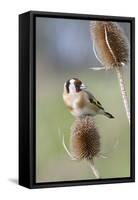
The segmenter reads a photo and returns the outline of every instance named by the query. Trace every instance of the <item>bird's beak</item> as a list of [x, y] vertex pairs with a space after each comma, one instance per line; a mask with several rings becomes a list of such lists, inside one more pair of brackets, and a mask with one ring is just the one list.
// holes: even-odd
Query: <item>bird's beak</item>
[[81, 84], [80, 89], [86, 89], [87, 87], [83, 84]]

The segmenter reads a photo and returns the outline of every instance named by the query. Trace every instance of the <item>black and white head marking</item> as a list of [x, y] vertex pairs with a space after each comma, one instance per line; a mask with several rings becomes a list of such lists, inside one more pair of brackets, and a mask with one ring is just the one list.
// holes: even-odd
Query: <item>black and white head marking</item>
[[79, 79], [75, 78], [71, 78], [73, 79], [69, 79], [66, 83], [66, 87], [67, 93], [74, 93], [79, 92], [83, 89], [85, 89], [84, 83], [83, 85], [82, 83]]

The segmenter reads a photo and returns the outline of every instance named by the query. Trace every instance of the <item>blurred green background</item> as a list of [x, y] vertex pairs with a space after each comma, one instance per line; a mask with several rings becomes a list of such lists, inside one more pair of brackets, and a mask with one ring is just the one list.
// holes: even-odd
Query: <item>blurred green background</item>
[[[64, 82], [70, 78], [75, 77], [80, 79], [88, 86], [88, 90], [92, 92], [97, 99], [102, 103], [106, 111], [112, 113], [115, 117], [115, 119], [109, 119], [104, 116], [98, 115], [95, 118], [97, 128], [99, 129], [101, 146], [101, 153], [107, 157], [106, 159], [100, 158], [95, 158], [95, 165], [100, 172], [102, 178], [107, 178], [126, 177], [130, 176], [130, 131], [124, 108], [120, 94], [119, 86], [116, 74], [114, 70], [106, 71], [93, 71], [88, 68], [93, 67], [98, 67], [102, 65], [97, 60], [92, 50], [92, 44], [89, 29], [89, 21], [85, 20], [76, 20], [47, 18], [37, 17], [36, 22], [36, 182], [64, 181], [71, 180], [78, 180], [95, 179], [91, 170], [85, 161], [73, 161], [69, 158], [62, 145], [62, 135], [64, 135], [66, 144], [69, 148], [70, 134], [70, 128], [73, 122], [74, 118], [68, 111], [64, 105], [62, 95]], [[130, 95], [130, 66], [126, 66], [124, 69], [124, 75], [127, 87], [128, 98]], [[130, 39], [130, 23], [119, 23], [123, 29], [129, 41]]]

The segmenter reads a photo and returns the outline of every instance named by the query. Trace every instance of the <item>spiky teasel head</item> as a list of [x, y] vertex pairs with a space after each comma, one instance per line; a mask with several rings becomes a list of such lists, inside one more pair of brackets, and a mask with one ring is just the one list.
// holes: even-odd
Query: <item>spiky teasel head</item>
[[116, 71], [120, 87], [121, 94], [124, 104], [126, 112], [127, 117], [130, 125], [130, 110], [128, 101], [127, 96], [124, 79], [123, 78], [123, 66], [127, 65], [127, 64], [129, 60], [129, 47], [127, 39], [123, 31], [120, 26], [116, 23], [115, 22], [101, 21], [91, 21], [90, 24], [90, 28], [91, 36], [93, 44], [93, 50], [95, 54], [96, 57], [102, 65], [102, 67], [95, 68], [91, 68], [91, 69], [96, 70], [106, 69], [110, 69], [114, 68]]
[[73, 157], [74, 157], [79, 160], [84, 159], [88, 160], [92, 160], [98, 154], [100, 150], [100, 139], [99, 134], [94, 122], [93, 118], [89, 116], [84, 116], [86, 117], [83, 117], [75, 119], [75, 121], [71, 129], [71, 148]]
[[122, 29], [118, 24], [114, 22], [102, 21], [91, 21], [90, 24], [90, 30], [93, 43], [93, 48], [95, 55], [100, 62], [105, 68], [106, 69], [110, 69], [116, 67], [120, 67], [125, 65], [128, 63], [129, 55], [129, 48], [127, 39]]

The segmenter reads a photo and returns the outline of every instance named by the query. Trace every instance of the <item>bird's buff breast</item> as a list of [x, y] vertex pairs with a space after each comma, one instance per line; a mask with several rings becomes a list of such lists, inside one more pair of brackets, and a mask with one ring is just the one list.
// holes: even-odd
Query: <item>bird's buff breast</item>
[[87, 114], [89, 114], [93, 116], [97, 113], [96, 112], [94, 109], [93, 107], [92, 109], [92, 105], [90, 105], [86, 97], [84, 96], [86, 95], [80, 94], [82, 95], [78, 94], [74, 94], [76, 95], [65, 95], [65, 96], [63, 95], [64, 102], [66, 106], [73, 116], [77, 117]]

